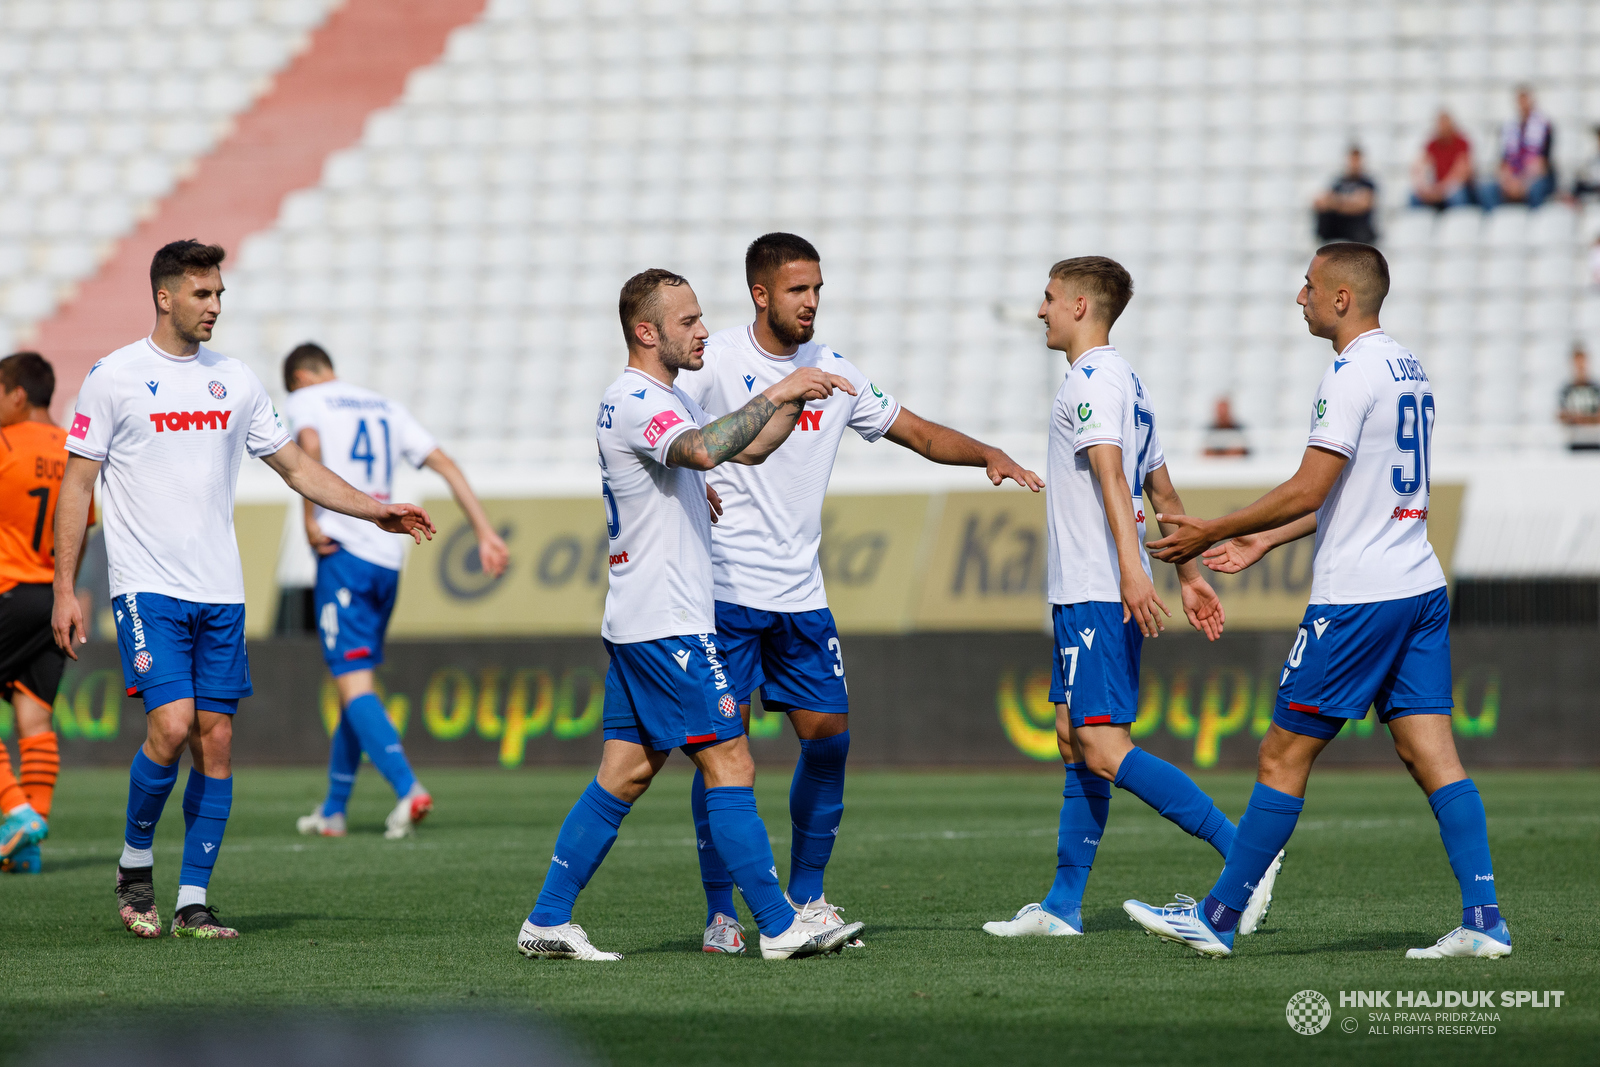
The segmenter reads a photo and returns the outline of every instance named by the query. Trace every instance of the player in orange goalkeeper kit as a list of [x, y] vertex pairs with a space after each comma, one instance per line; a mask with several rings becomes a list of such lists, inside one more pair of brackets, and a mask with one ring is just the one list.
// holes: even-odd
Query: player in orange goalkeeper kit
[[54, 641], [51, 630], [54, 566], [54, 512], [66, 462], [65, 431], [51, 422], [48, 410], [56, 383], [52, 366], [37, 353], [21, 352], [0, 359], [0, 694], [13, 704], [20, 755], [20, 776], [13, 773], [8, 750], [0, 740], [0, 867], [11, 873], [37, 873], [40, 868], [39, 841], [45, 838], [59, 766], [57, 739], [49, 725], [66, 658]]

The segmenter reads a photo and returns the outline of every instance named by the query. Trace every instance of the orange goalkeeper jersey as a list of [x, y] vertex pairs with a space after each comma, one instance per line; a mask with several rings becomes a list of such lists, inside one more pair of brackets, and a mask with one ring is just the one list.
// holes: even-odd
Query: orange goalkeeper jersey
[[[65, 447], [66, 431], [51, 424], [27, 421], [0, 428], [0, 593], [23, 583], [52, 583], [54, 576], [54, 515], [67, 459]], [[91, 504], [89, 523], [96, 520]]]

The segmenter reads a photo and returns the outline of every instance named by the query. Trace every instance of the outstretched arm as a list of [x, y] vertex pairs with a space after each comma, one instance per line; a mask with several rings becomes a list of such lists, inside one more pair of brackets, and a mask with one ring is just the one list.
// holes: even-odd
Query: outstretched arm
[[700, 428], [693, 428], [679, 435], [668, 448], [667, 465], [708, 471], [744, 451], [754, 442], [781, 407], [827, 398], [837, 388], [855, 396], [855, 389], [847, 379], [808, 366], [797, 370], [750, 401], [743, 407]]
[[[1175, 566], [1180, 583], [1180, 596], [1186, 617], [1192, 626], [1214, 641], [1221, 636], [1225, 621], [1225, 613], [1219, 597], [1203, 576], [1197, 563], [1192, 560]], [[1158, 510], [1179, 513], [1183, 511], [1181, 498], [1172, 483], [1167, 469], [1164, 465], [1153, 470], [1147, 475], [1145, 489], [1151, 505]]]
[[87, 629], [80, 604], [75, 593], [76, 577], [85, 540], [94, 484], [102, 463], [70, 453], [58, 497], [54, 521], [55, 550], [54, 599], [52, 630], [56, 643], [71, 659], [77, 659], [73, 645], [87, 642]]
[[425, 538], [431, 540], [436, 530], [425, 510], [414, 504], [383, 504], [357, 490], [320, 463], [310, 458], [297, 444], [291, 442], [278, 451], [262, 458], [296, 493], [325, 508], [373, 522], [385, 531], [410, 534], [418, 544]]
[[[309, 499], [303, 498], [304, 525], [306, 530], [308, 542], [318, 555], [330, 555], [338, 551], [340, 545], [323, 533], [315, 518], [315, 504]], [[309, 458], [320, 463], [321, 458], [320, 435], [317, 430], [309, 427], [299, 430], [296, 441]]]
[[1000, 449], [992, 447], [951, 428], [924, 419], [903, 407], [884, 435], [889, 439], [939, 464], [985, 467], [991, 483], [998, 485], [1007, 478], [1036, 492], [1043, 488], [1045, 482], [1037, 474], [1023, 468]]
[[439, 474], [448, 484], [454, 498], [471, 523], [478, 539], [479, 558], [482, 569], [493, 578], [503, 573], [509, 562], [509, 551], [504, 541], [494, 529], [479, 500], [455, 462], [439, 448], [435, 448], [424, 460], [424, 465]]
[[1189, 561], [1220, 541], [1285, 526], [1317, 512], [1344, 468], [1348, 459], [1342, 454], [1313, 446], [1306, 449], [1300, 468], [1293, 477], [1247, 507], [1213, 520], [1202, 520], [1179, 514], [1159, 513], [1156, 518], [1163, 524], [1178, 527], [1175, 531], [1148, 546], [1153, 556], [1168, 562], [1177, 563]]
[[1284, 526], [1254, 534], [1242, 535], [1217, 544], [1203, 553], [1201, 560], [1210, 570], [1221, 573], [1238, 573], [1252, 565], [1274, 548], [1314, 533], [1317, 526], [1317, 516], [1313, 513]]

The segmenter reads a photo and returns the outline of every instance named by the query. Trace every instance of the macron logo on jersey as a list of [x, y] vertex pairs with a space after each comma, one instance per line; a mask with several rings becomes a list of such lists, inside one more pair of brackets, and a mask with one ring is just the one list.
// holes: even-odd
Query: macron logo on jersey
[[646, 394], [646, 390], [642, 389], [631, 394], [631, 395], [639, 399], [644, 399]]
[[747, 392], [753, 392], [753, 384], [755, 379], [753, 375], [747, 375], [749, 374], [743, 376], [743, 380], [747, 387]]
[[69, 436], [85, 440], [91, 423], [90, 417], [80, 413], [75, 413], [72, 425], [69, 431]]
[[683, 422], [682, 418], [677, 413], [667, 409], [655, 415], [644, 430], [644, 438], [651, 447], [655, 446], [667, 430]]
[[150, 381], [144, 383], [150, 391], [152, 395], [156, 395], [160, 381]]
[[198, 429], [227, 429], [229, 419], [233, 411], [207, 411], [152, 413], [149, 416], [158, 433], [168, 430], [175, 431]]

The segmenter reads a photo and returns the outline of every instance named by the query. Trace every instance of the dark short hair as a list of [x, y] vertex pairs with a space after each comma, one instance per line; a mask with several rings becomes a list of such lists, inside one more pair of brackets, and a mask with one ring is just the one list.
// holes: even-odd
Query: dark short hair
[[780, 268], [791, 262], [820, 262], [820, 256], [812, 243], [797, 235], [784, 232], [773, 232], [757, 237], [747, 248], [745, 259], [745, 268], [747, 287], [769, 278]]
[[1326, 244], [1316, 250], [1315, 256], [1324, 258], [1336, 277], [1347, 284], [1356, 298], [1362, 311], [1377, 314], [1390, 289], [1390, 273], [1386, 260], [1378, 249], [1368, 244], [1347, 241]]
[[294, 387], [294, 374], [301, 370], [313, 371], [317, 369], [333, 370], [333, 365], [330, 355], [320, 346], [311, 342], [306, 342], [297, 346], [286, 356], [283, 366], [283, 376], [286, 389], [292, 391]]
[[203, 244], [197, 240], [189, 239], [166, 244], [155, 253], [150, 266], [152, 297], [171, 280], [192, 273], [203, 273], [219, 267], [227, 254], [221, 246]]
[[30, 405], [48, 408], [52, 401], [56, 380], [52, 365], [37, 352], [21, 350], [0, 360], [0, 383], [8, 393], [20, 386], [25, 389]]
[[635, 340], [633, 328], [638, 322], [648, 322], [660, 329], [662, 325], [660, 289], [665, 286], [675, 287], [688, 284], [685, 277], [661, 268], [651, 268], [629, 278], [622, 288], [619, 297], [619, 314], [626, 341], [631, 346]]
[[1050, 271], [1050, 278], [1080, 286], [1084, 292], [1092, 298], [1093, 306], [1108, 328], [1113, 325], [1132, 298], [1134, 290], [1131, 275], [1121, 264], [1107, 257], [1097, 256], [1083, 256], [1060, 261], [1053, 265]]

